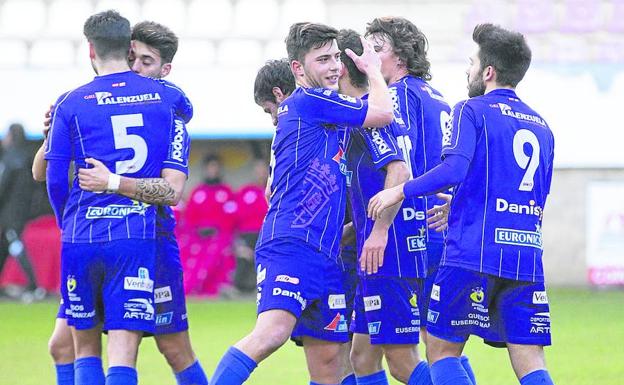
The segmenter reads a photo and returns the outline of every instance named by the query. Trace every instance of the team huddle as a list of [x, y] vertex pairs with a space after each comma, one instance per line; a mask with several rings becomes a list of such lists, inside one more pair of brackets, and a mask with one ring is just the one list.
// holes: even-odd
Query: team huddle
[[[152, 334], [180, 384], [243, 384], [258, 364], [290, 339], [303, 347], [311, 384], [389, 384], [382, 362], [385, 357], [391, 376], [403, 384], [476, 385], [476, 377], [462, 350], [470, 335], [477, 335], [490, 345], [507, 347], [515, 374], [522, 385], [552, 384], [545, 364], [543, 346], [550, 345], [550, 319], [542, 263], [541, 219], [552, 176], [554, 139], [545, 121], [513, 91], [530, 66], [531, 52], [522, 35], [491, 24], [476, 25], [472, 37], [476, 45], [467, 71], [469, 98], [451, 109], [442, 95], [427, 82], [431, 79], [426, 37], [412, 22], [400, 17], [376, 18], [367, 24], [365, 34], [314, 23], [293, 23], [286, 39], [288, 58], [269, 61], [256, 75], [254, 101], [270, 115], [276, 128], [271, 150], [270, 178], [266, 190], [269, 208], [256, 244], [257, 318], [254, 329], [225, 352], [209, 381], [191, 348], [182, 282], [182, 272], [170, 207], [180, 200], [188, 172], [189, 138], [185, 128], [194, 111], [183, 91], [161, 78], [169, 74], [178, 39], [167, 27], [147, 21], [131, 29], [128, 21], [113, 10], [90, 16], [84, 28], [96, 77], [92, 82], [62, 95], [52, 108], [49, 134], [33, 165], [34, 178], [47, 180], [49, 197], [62, 232], [62, 301], [50, 347], [56, 365], [58, 384], [137, 384], [136, 360], [141, 337]], [[108, 333], [108, 371], [104, 374], [101, 358], [101, 332]], [[68, 189], [68, 170], [73, 161], [75, 179]], [[425, 342], [427, 361], [419, 356], [418, 343]]]

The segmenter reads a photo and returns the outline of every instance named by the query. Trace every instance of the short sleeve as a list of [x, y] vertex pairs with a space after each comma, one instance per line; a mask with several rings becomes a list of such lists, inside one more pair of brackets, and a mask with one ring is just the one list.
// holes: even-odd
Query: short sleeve
[[71, 139], [71, 119], [68, 115], [64, 104], [67, 95], [63, 95], [54, 106], [45, 156], [45, 160], [71, 160], [73, 155]]
[[184, 91], [172, 83], [164, 80], [159, 80], [164, 87], [169, 102], [173, 104], [174, 110], [175, 115], [184, 121], [184, 123], [188, 123], [193, 116], [193, 108], [192, 104], [189, 99], [184, 92]]
[[298, 99], [297, 107], [302, 117], [319, 124], [331, 124], [361, 127], [365, 119], [368, 109], [368, 101], [338, 93], [332, 90], [320, 88], [314, 89], [304, 89], [302, 97]]
[[179, 118], [175, 118], [170, 133], [169, 147], [168, 149], [167, 158], [163, 163], [162, 168], [173, 169], [180, 171], [188, 175], [188, 162], [190, 150], [190, 138], [186, 129], [186, 126], [183, 120]]
[[381, 128], [373, 128], [369, 129], [363, 128], [359, 128], [358, 131], [362, 136], [370, 154], [371, 159], [377, 170], [381, 169], [389, 163], [397, 160], [404, 161], [392, 129], [392, 124]]

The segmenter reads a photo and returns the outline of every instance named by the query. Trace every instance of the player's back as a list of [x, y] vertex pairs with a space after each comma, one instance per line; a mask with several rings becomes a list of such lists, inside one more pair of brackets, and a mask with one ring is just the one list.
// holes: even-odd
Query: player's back
[[[458, 154], [472, 160], [466, 178], [456, 189], [450, 215], [446, 254], [443, 258], [443, 264], [461, 266], [510, 279], [533, 281], [543, 281], [541, 224], [543, 209], [550, 189], [554, 151], [554, 138], [546, 122], [533, 110], [519, 99], [513, 90], [497, 89], [486, 94], [457, 104], [453, 111], [453, 136], [445, 141], [443, 155]], [[465, 146], [463, 140], [473, 135], [474, 146]]]
[[[108, 169], [117, 174], [138, 178], [159, 177], [164, 161], [168, 159], [169, 146], [175, 138], [174, 117], [179, 108], [179, 101], [186, 98], [182, 92], [161, 81], [142, 77], [130, 71], [97, 77], [91, 82], [63, 95], [56, 103], [52, 122], [51, 135], [45, 159], [74, 160], [76, 170], [88, 167], [85, 158], [95, 158], [102, 162]], [[155, 231], [155, 208], [116, 194], [97, 194], [81, 190], [75, 178], [63, 215], [63, 242], [92, 242], [134, 238], [153, 238]]]

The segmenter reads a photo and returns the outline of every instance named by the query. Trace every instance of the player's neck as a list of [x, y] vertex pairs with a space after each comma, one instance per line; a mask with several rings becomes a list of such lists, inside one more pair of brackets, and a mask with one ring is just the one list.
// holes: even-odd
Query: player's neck
[[130, 69], [127, 61], [122, 59], [123, 60], [115, 60], [97, 61], [96, 65], [98, 76], [103, 76], [112, 74], [117, 73], [129, 71]]
[[515, 87], [507, 86], [503, 86], [493, 82], [489, 83], [486, 83], [486, 88], [484, 94], [486, 94], [492, 91], [501, 89], [515, 91]]
[[410, 74], [409, 73], [407, 70], [408, 69], [399, 69], [389, 78], [388, 85], [393, 84], [397, 82], [404, 77]]
[[369, 92], [367, 88], [360, 88], [353, 86], [350, 82], [346, 81], [348, 82], [344, 82], [345, 84], [340, 83], [340, 93], [350, 96], [360, 98]]

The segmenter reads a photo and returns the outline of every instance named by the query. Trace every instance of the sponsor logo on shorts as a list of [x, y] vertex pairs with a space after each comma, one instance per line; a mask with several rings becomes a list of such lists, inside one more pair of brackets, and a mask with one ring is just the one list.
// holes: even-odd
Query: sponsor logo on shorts
[[161, 303], [172, 301], [173, 298], [170, 286], [166, 286], [164, 287], [156, 288], [154, 291], [155, 302], [156, 304]]
[[330, 309], [346, 309], [346, 302], [345, 295], [343, 294], [330, 294], [328, 298], [328, 305]]
[[336, 332], [347, 332], [348, 330], [347, 322], [345, 318], [345, 316], [340, 313], [336, 313], [336, 315], [328, 325], [324, 327], [324, 331], [325, 330]]
[[124, 310], [125, 310], [123, 318], [126, 319], [134, 319], [150, 321], [154, 320], [154, 308], [150, 299], [140, 298], [133, 298], [124, 303]]
[[150, 279], [149, 274], [149, 270], [141, 266], [138, 270], [138, 277], [129, 276], [124, 277], [124, 290], [134, 290], [139, 291], [152, 292], [154, 285], [154, 281]]
[[418, 307], [417, 294], [412, 292], [409, 302], [411, 307], [416, 308]]
[[530, 318], [531, 326], [530, 333], [537, 334], [550, 334], [550, 316], [549, 312], [541, 312], [537, 313]]
[[472, 302], [472, 307], [473, 309], [483, 313], [488, 313], [488, 308], [483, 305], [483, 303], [485, 299], [485, 294], [482, 287], [475, 287], [477, 288], [473, 288], [471, 293], [469, 296]]
[[299, 291], [295, 292], [281, 289], [282, 288], [274, 287], [273, 290], [272, 295], [275, 296], [283, 296], [295, 299], [296, 300], [301, 304], [301, 309], [304, 310], [307, 304], [306, 300], [302, 297], [300, 292]]
[[432, 287], [430, 298], [437, 301], [440, 301], [440, 286], [436, 284], [435, 283]]
[[408, 327], [399, 327], [395, 328], [395, 333], [398, 334], [402, 334], [417, 333], [419, 330], [419, 326], [410, 326]]
[[89, 312], [75, 312], [71, 310], [68, 312], [70, 313], [72, 318], [82, 319], [95, 317], [95, 310], [93, 310]]
[[150, 93], [137, 95], [121, 96], [114, 96], [109, 92], [95, 92], [95, 96], [97, 100], [97, 105], [115, 105], [122, 104], [143, 103], [160, 101], [162, 99], [158, 93]]
[[260, 263], [257, 268], [257, 275], [256, 280], [258, 285], [264, 281], [266, 277], [266, 268], [262, 269], [262, 265]]
[[365, 311], [372, 311], [381, 309], [381, 300], [380, 296], [369, 296], [363, 298], [364, 301]]
[[87, 219], [110, 218], [123, 218], [129, 215], [134, 214], [145, 215], [148, 205], [143, 204], [131, 205], [118, 205], [114, 204], [103, 207], [88, 206], [85, 218]]
[[536, 291], [534, 292], [533, 293], [532, 300], [533, 304], [548, 304], [548, 299], [546, 291]]
[[542, 233], [539, 225], [536, 225], [538, 231], [530, 231], [502, 228], [495, 228], [495, 243], [512, 245], [526, 247], [532, 247], [542, 250]]
[[428, 310], [427, 319], [428, 322], [433, 324], [437, 323], [437, 321], [439, 317], [439, 312], [431, 310]]
[[477, 326], [481, 328], [490, 328], [490, 319], [489, 315], [485, 315], [477, 313], [468, 313], [468, 319], [458, 320], [451, 320], [451, 326], [467, 326], [472, 325]]
[[77, 285], [77, 282], [74, 276], [70, 275], [68, 275], [66, 283], [68, 292], [70, 292], [70, 293], [74, 291]]
[[286, 275], [279, 275], [275, 278], [275, 282], [281, 282], [290, 283], [294, 285], [300, 284], [298, 283], [300, 282], [299, 278]]
[[375, 335], [379, 334], [381, 325], [381, 321], [378, 321], [374, 322], [368, 323], [368, 334], [371, 335]]
[[171, 324], [173, 319], [173, 312], [169, 312], [165, 313], [157, 314], [156, 317], [155, 324], [158, 326], [162, 326]]

